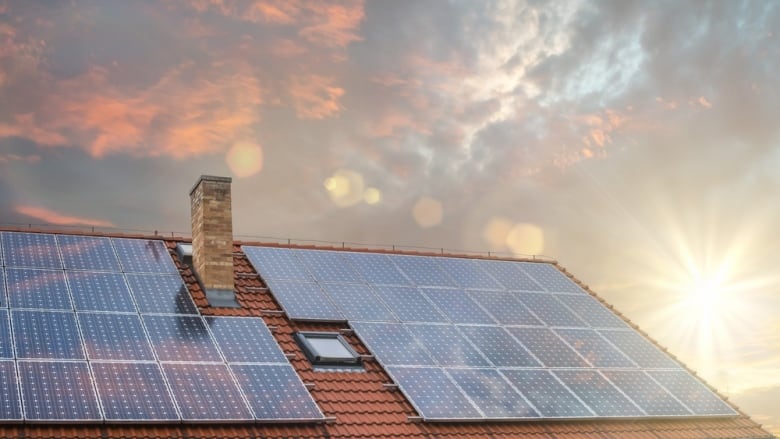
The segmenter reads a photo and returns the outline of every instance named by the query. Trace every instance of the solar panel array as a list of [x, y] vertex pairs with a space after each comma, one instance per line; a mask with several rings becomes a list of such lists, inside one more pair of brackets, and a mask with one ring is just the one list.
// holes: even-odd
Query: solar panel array
[[321, 421], [324, 417], [261, 318], [241, 317], [201, 317], [163, 241], [150, 240], [7, 232], [0, 232], [0, 385], [0, 422], [238, 422]]
[[244, 246], [243, 250], [289, 318], [301, 320], [348, 322], [425, 420], [444, 421], [732, 416], [738, 414], [699, 380], [550, 263], [510, 261]]

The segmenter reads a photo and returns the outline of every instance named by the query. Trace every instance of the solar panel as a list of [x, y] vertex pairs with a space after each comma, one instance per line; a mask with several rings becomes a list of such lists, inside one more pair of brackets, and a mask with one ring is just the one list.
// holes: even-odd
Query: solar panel
[[592, 370], [556, 370], [552, 372], [599, 416], [610, 417], [641, 417], [644, 413], [616, 388], [597, 372]]
[[345, 253], [344, 256], [369, 284], [384, 285], [408, 286], [412, 284], [399, 270], [390, 260], [388, 256], [382, 254], [364, 253]]
[[494, 290], [503, 290], [504, 288], [497, 281], [481, 268], [474, 260], [465, 258], [434, 258], [435, 263], [456, 282], [458, 287], [469, 289]]
[[492, 317], [483, 310], [468, 296], [464, 290], [454, 289], [441, 289], [421, 288], [422, 292], [430, 301], [436, 305], [439, 310], [449, 318], [452, 323], [465, 324], [487, 324], [491, 325], [496, 323]]
[[589, 365], [574, 351], [569, 347], [554, 333], [550, 329], [544, 328], [507, 328], [511, 334], [517, 338], [524, 346], [530, 352], [547, 367], [588, 367]]
[[568, 277], [565, 275], [554, 266], [548, 263], [520, 263], [519, 267], [547, 291], [552, 292], [564, 292], [585, 294], [585, 292]]
[[359, 274], [346, 261], [339, 252], [327, 251], [319, 251], [293, 250], [293, 252], [303, 263], [316, 280], [320, 282], [344, 282], [359, 283], [363, 281]]
[[314, 280], [300, 260], [291, 249], [270, 247], [260, 247], [242, 246], [242, 249], [253, 266], [266, 282], [270, 279], [279, 280], [286, 280], [309, 281]]
[[140, 317], [136, 314], [78, 313], [78, 322], [84, 338], [84, 343], [89, 360], [115, 360], [154, 361], [154, 357], [151, 347], [142, 327]]
[[177, 421], [179, 417], [159, 367], [156, 363], [129, 363], [107, 362], [92, 362], [91, 365], [98, 394], [106, 421]]
[[6, 291], [5, 274], [5, 270], [0, 266], [0, 307], [8, 307], [8, 303]]
[[386, 367], [387, 371], [423, 418], [441, 420], [465, 420], [480, 419], [484, 416], [477, 410], [463, 393], [440, 368], [424, 367], [418, 368]]
[[614, 314], [595, 299], [587, 295], [557, 294], [553, 294], [554, 297], [574, 312], [579, 318], [590, 326], [596, 328], [626, 328], [627, 326], [625, 322]]
[[547, 370], [516, 370], [502, 369], [501, 373], [530, 401], [544, 418], [569, 418], [592, 417], [594, 414], [552, 374]]
[[65, 275], [70, 288], [75, 309], [80, 311], [138, 312], [135, 305], [123, 274], [119, 273], [76, 271], [66, 271]]
[[140, 312], [145, 313], [197, 314], [199, 313], [180, 275], [140, 274], [127, 274], [126, 277], [131, 291]]
[[478, 260], [474, 260], [476, 264], [500, 283], [506, 290], [521, 291], [540, 291], [543, 289], [518, 267], [518, 263], [506, 261]]
[[643, 368], [679, 368], [678, 364], [672, 360], [654, 345], [637, 333], [630, 330], [623, 331], [619, 330], [597, 330], [602, 335], [626, 355], [630, 359]]
[[663, 386], [673, 395], [696, 415], [733, 415], [737, 414], [734, 410], [725, 403], [709, 389], [687, 372], [683, 370], [655, 370], [653, 371], [648, 371], [649, 375]]
[[512, 293], [500, 291], [473, 291], [468, 291], [468, 295], [483, 308], [490, 313], [497, 322], [504, 325], [543, 325], [543, 323], [538, 319], [523, 305], [515, 297], [516, 293]]
[[14, 358], [14, 355], [12, 347], [12, 340], [11, 329], [8, 310], [0, 309], [0, 358]]
[[262, 319], [255, 317], [205, 317], [206, 322], [227, 362], [278, 363], [287, 363], [287, 360], [276, 341]]
[[17, 308], [50, 309], [63, 309], [72, 310], [73, 308], [64, 275], [62, 270], [6, 269], [8, 295], [10, 307]]
[[163, 241], [159, 240], [152, 240], [121, 238], [111, 238], [114, 247], [123, 271], [133, 273], [161, 273], [176, 274], [178, 271]]
[[65, 270], [71, 270], [120, 271], [119, 263], [109, 238], [68, 235], [57, 235], [56, 239], [58, 243], [62, 257]]
[[56, 362], [18, 361], [22, 397], [25, 419], [40, 421], [98, 421], [102, 420], [95, 392], [91, 380], [88, 366], [86, 362]]
[[58, 359], [85, 359], [74, 313], [70, 312], [58, 312], [36, 311], [12, 310], [12, 324], [15, 350], [17, 358]]
[[391, 255], [390, 259], [416, 286], [422, 286], [457, 287], [455, 281], [451, 278], [435, 264], [432, 258], [416, 256], [396, 255]]
[[418, 322], [445, 323], [449, 321], [421, 292], [418, 288], [413, 287], [391, 286], [375, 286], [374, 289], [382, 300], [391, 310], [400, 321], [409, 322]]
[[380, 361], [384, 365], [435, 365], [434, 361], [428, 354], [423, 346], [413, 336], [408, 330], [405, 325], [393, 323], [350, 322], [351, 326], [362, 341]]
[[507, 332], [504, 328], [493, 326], [460, 326], [459, 328], [495, 367], [541, 367], [541, 364], [531, 356], [526, 349], [522, 346], [512, 337]]
[[365, 285], [351, 284], [322, 284], [322, 288], [338, 307], [343, 315], [349, 320], [370, 321], [396, 321], [395, 317], [384, 305], [369, 286]]
[[318, 284], [312, 282], [278, 281], [270, 281], [269, 279], [268, 284], [274, 297], [279, 303], [289, 318], [301, 320], [334, 321], [345, 321], [346, 319], [323, 291]]
[[4, 256], [4, 264], [8, 267], [44, 268], [48, 268], [63, 269], [54, 235], [48, 234], [9, 232], [1, 232], [0, 237], [3, 242], [2, 249]]
[[228, 370], [227, 366], [223, 364], [198, 364], [176, 363], [163, 363], [162, 367], [181, 415], [183, 421], [204, 421], [213, 420], [230, 421], [249, 420], [254, 419], [251, 414]]
[[551, 294], [545, 293], [522, 293], [515, 295], [527, 308], [546, 324], [551, 326], [580, 327], [586, 326], [584, 322], [575, 315], [554, 298]]
[[0, 420], [5, 421], [17, 421], [22, 419], [22, 415], [21, 402], [19, 398], [19, 391], [15, 363], [14, 361], [0, 361]]
[[215, 344], [201, 317], [197, 316], [173, 315], [143, 315], [143, 323], [147, 330], [157, 357], [161, 361], [221, 362], [222, 360]]
[[495, 419], [510, 418], [508, 419], [538, 418], [539, 414], [528, 403], [504, 378], [496, 369], [453, 369], [445, 369], [456, 383], [470, 399], [477, 408], [483, 413], [486, 418]]
[[322, 414], [306, 388], [293, 368], [289, 364], [283, 365], [232, 364], [230, 368], [242, 388], [256, 419], [261, 420], [314, 420], [323, 418]]
[[689, 415], [692, 413], [684, 407], [661, 386], [642, 371], [620, 370], [602, 371], [604, 376], [608, 379], [639, 406], [649, 415], [668, 416], [674, 416]]
[[489, 367], [490, 365], [480, 352], [474, 348], [466, 337], [461, 334], [454, 325], [435, 325], [413, 324], [406, 326], [422, 345], [425, 346], [438, 365], [445, 366], [456, 366]]
[[584, 358], [595, 367], [623, 367], [634, 368], [636, 365], [596, 332], [588, 329], [556, 329], [555, 332], [562, 338]]

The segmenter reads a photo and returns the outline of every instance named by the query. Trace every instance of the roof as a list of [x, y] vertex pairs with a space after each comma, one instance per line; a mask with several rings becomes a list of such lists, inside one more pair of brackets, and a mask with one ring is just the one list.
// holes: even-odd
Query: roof
[[[276, 438], [288, 437], [309, 438], [365, 438], [374, 437], [447, 438], [451, 437], [496, 438], [506, 437], [573, 438], [767, 438], [774, 437], [742, 412], [737, 417], [719, 418], [679, 419], [557, 421], [446, 423], [420, 422], [413, 407], [396, 387], [386, 386], [393, 381], [377, 361], [365, 361], [365, 373], [352, 373], [315, 371], [293, 338], [294, 332], [348, 329], [347, 324], [302, 322], [289, 320], [272, 296], [265, 290], [267, 286], [242, 251], [241, 244], [260, 245], [264, 243], [235, 242], [233, 248], [234, 273], [236, 296], [241, 308], [211, 308], [201, 287], [190, 269], [180, 261], [175, 251], [176, 242], [190, 241], [186, 238], [109, 234], [92, 234], [97, 236], [150, 238], [164, 241], [197, 306], [203, 315], [228, 316], [260, 316], [270, 328], [274, 328], [273, 335], [284, 352], [291, 355], [290, 361], [302, 380], [309, 385], [311, 394], [329, 422], [315, 424], [200, 424], [186, 423], [171, 425], [125, 424], [78, 425], [36, 424], [0, 425], [0, 437], [51, 438], [77, 437], [82, 438]], [[369, 355], [369, 351], [355, 335], [348, 333], [344, 336], [358, 353]], [[358, 249], [326, 248], [330, 250], [362, 251]], [[589, 288], [577, 281], [590, 294], [596, 296]], [[46, 230], [46, 233], [72, 233]]]

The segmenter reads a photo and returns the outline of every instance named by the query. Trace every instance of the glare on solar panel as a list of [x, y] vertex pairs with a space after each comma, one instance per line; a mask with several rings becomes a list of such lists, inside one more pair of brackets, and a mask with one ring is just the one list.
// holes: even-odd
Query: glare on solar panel
[[538, 319], [515, 297], [518, 293], [498, 291], [473, 291], [468, 291], [468, 295], [491, 315], [499, 323], [503, 325], [536, 325], [541, 326], [544, 324]]
[[190, 294], [182, 280], [181, 276], [177, 275], [145, 274], [127, 274], [126, 277], [133, 297], [141, 313], [197, 314], [198, 312]]
[[109, 421], [178, 421], [179, 417], [159, 367], [156, 363], [91, 362], [91, 366], [105, 419]]
[[579, 370], [556, 370], [552, 372], [599, 416], [608, 417], [637, 417], [645, 415], [638, 407], [596, 371], [583, 369]]
[[382, 300], [399, 320], [405, 322], [414, 322], [445, 323], [449, 321], [421, 292], [418, 288], [414, 287], [390, 286], [375, 286], [374, 289]]
[[597, 330], [602, 335], [614, 345], [628, 357], [641, 367], [646, 368], [679, 368], [678, 364], [672, 360], [657, 347], [637, 333], [631, 330]]
[[274, 297], [279, 303], [289, 318], [296, 320], [345, 321], [346, 319], [327, 295], [322, 290], [318, 284], [311, 282], [283, 281], [275, 281], [269, 280], [267, 282]]
[[140, 317], [136, 314], [79, 313], [78, 314], [78, 322], [82, 332], [87, 353], [89, 360], [116, 360], [153, 361], [154, 357], [151, 347], [142, 327]]
[[108, 271], [120, 271], [119, 263], [109, 238], [101, 237], [80, 236], [70, 235], [56, 235], [56, 239], [62, 255], [65, 270], [85, 270]]
[[591, 327], [596, 328], [627, 328], [626, 323], [603, 305], [593, 298], [587, 295], [576, 294], [553, 294], [554, 297], [574, 312], [577, 316]]
[[0, 420], [5, 421], [17, 421], [22, 419], [22, 415], [21, 402], [19, 396], [19, 382], [17, 378], [15, 363], [14, 361], [9, 360], [7, 361], [0, 361]]
[[452, 323], [463, 324], [485, 324], [492, 325], [497, 323], [492, 317], [483, 310], [468, 296], [464, 290], [456, 289], [443, 289], [421, 288], [423, 294], [444, 314], [449, 318]]
[[404, 325], [395, 323], [361, 322], [349, 322], [358, 336], [377, 357], [383, 365], [435, 365], [434, 361], [428, 354], [422, 344], [418, 342]]
[[736, 411], [732, 409], [703, 384], [691, 375], [686, 370], [653, 370], [648, 372], [649, 375], [663, 386], [682, 403], [696, 415], [737, 415]]
[[219, 364], [162, 363], [162, 367], [183, 421], [200, 421], [215, 420], [228, 421], [251, 420], [253, 417], [230, 374], [226, 365]]
[[287, 360], [276, 341], [262, 319], [255, 317], [205, 317], [206, 322], [227, 362], [276, 363], [287, 363]]
[[569, 278], [560, 271], [554, 266], [548, 263], [520, 263], [518, 266], [548, 292], [564, 292], [585, 294], [585, 291], [578, 286]]
[[73, 310], [73, 308], [64, 275], [62, 270], [18, 269], [6, 269], [8, 295], [10, 307], [16, 308]]
[[296, 249], [292, 251], [305, 265], [316, 280], [320, 282], [338, 282], [359, 283], [364, 281], [359, 275], [339, 252], [329, 251], [317, 251]]
[[0, 232], [0, 238], [3, 242], [2, 246], [4, 264], [8, 267], [43, 268], [63, 269], [62, 264], [54, 236], [50, 234], [27, 233], [11, 232]]
[[256, 419], [261, 420], [315, 420], [324, 418], [322, 414], [306, 388], [293, 368], [289, 364], [281, 365], [233, 364], [230, 368], [247, 398]]
[[242, 246], [242, 249], [253, 266], [263, 279], [267, 281], [270, 279], [279, 280], [312, 281], [313, 278], [302, 262], [291, 249], [286, 248]]
[[412, 285], [411, 281], [407, 279], [391, 261], [389, 257], [383, 254], [367, 253], [354, 253], [350, 252], [343, 255], [347, 260], [361, 275], [369, 284], [380, 285], [386, 285], [407, 286]]
[[77, 327], [74, 312], [61, 312], [12, 310], [12, 326], [15, 350], [17, 358], [44, 359], [85, 359], [81, 341]]
[[126, 281], [124, 275], [120, 273], [77, 271], [66, 271], [65, 275], [72, 294], [75, 310], [80, 311], [138, 312], [136, 308]]
[[493, 419], [507, 418], [511, 419], [538, 418], [539, 414], [504, 378], [496, 369], [459, 369], [449, 368], [445, 370], [479, 410], [483, 413], [486, 418]]
[[550, 293], [519, 293], [515, 295], [527, 308], [546, 324], [552, 326], [575, 327], [586, 327], [587, 325], [558, 301]]
[[416, 256], [400, 255], [392, 255], [388, 257], [415, 285], [420, 286], [457, 287], [457, 283], [450, 277], [435, 264], [433, 258]]
[[547, 370], [518, 370], [502, 369], [501, 373], [530, 401], [544, 418], [569, 418], [592, 417], [595, 415], [554, 376]]
[[152, 343], [153, 349], [160, 361], [218, 362], [222, 360], [218, 350], [201, 316], [173, 315], [143, 315], [143, 323], [146, 328]]
[[690, 411], [684, 407], [661, 386], [642, 371], [620, 370], [610, 370], [608, 371], [602, 371], [603, 375], [628, 396], [649, 415], [664, 416], [672, 416], [691, 415]]
[[100, 421], [102, 418], [90, 375], [88, 366], [86, 362], [58, 362], [18, 361], [25, 420], [36, 421]]
[[595, 367], [623, 367], [634, 368], [636, 365], [596, 332], [589, 329], [581, 329], [559, 328], [554, 331], [561, 337], [584, 358]]
[[114, 247], [123, 271], [130, 273], [145, 273], [172, 274], [179, 273], [163, 241], [159, 240], [132, 239], [126, 238], [111, 238]]
[[423, 367], [386, 367], [388, 372], [423, 418], [435, 420], [467, 420], [480, 419], [484, 417], [472, 404], [460, 389], [454, 384], [449, 376], [441, 368]]
[[472, 342], [494, 366], [501, 367], [541, 367], [541, 364], [529, 354], [527, 350], [516, 341], [504, 328], [493, 326], [459, 326], [460, 331], [469, 338]]
[[574, 351], [570, 348], [555, 334], [549, 328], [507, 328], [512, 335], [518, 339], [529, 352], [530, 352], [547, 367], [588, 367], [589, 365]]
[[423, 324], [410, 324], [406, 326], [422, 345], [426, 348], [438, 365], [447, 366], [489, 367], [490, 365], [480, 352], [472, 346], [469, 340], [461, 334], [455, 326], [446, 324], [437, 325]]
[[357, 284], [322, 284], [321, 286], [324, 291], [338, 307], [347, 320], [370, 321], [394, 321], [396, 320], [392, 313], [388, 310], [369, 286]]

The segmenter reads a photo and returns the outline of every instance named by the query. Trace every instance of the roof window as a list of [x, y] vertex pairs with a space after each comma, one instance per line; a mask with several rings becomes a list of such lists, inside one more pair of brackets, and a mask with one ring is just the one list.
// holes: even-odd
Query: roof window
[[296, 340], [311, 363], [316, 366], [333, 367], [361, 367], [360, 357], [343, 337], [339, 333], [325, 332], [299, 332], [295, 334]]

